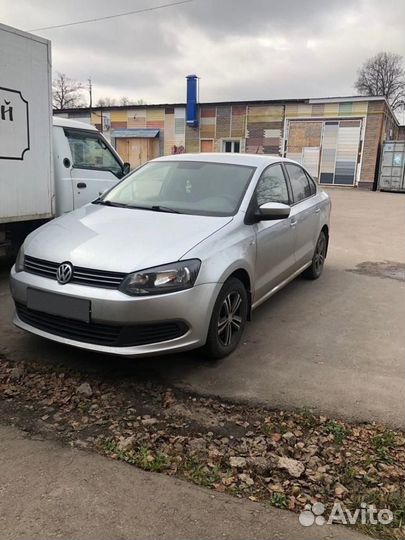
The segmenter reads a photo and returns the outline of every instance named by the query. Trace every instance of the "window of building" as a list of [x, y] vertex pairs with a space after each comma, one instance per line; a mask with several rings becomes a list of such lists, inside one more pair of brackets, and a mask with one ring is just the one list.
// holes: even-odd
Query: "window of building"
[[287, 204], [289, 204], [289, 199], [287, 186], [283, 170], [280, 164], [276, 164], [267, 168], [262, 174], [256, 188], [256, 197], [258, 206], [270, 202], [277, 202]]
[[299, 202], [311, 196], [312, 194], [310, 185], [309, 180], [304, 170], [300, 166], [290, 163], [286, 163], [286, 168], [290, 179], [294, 202]]
[[223, 150], [224, 152], [235, 153], [239, 153], [240, 151], [240, 141], [238, 140], [224, 140], [223, 143]]

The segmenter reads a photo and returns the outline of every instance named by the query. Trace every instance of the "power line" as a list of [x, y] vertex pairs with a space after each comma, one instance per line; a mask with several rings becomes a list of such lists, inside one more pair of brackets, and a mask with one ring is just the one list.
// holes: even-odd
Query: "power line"
[[83, 20], [63, 24], [44, 27], [35, 28], [28, 31], [40, 31], [61, 28], [83, 24], [95, 22], [112, 19], [125, 16], [158, 10], [160, 9], [193, 2], [195, 0], [181, 0], [181, 1], [158, 5], [159, 6], [150, 7], [112, 15]]

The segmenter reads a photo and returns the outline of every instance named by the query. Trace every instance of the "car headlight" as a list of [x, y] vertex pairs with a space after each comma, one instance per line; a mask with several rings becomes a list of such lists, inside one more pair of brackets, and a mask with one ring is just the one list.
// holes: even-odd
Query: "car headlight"
[[154, 295], [168, 293], [188, 289], [194, 286], [201, 265], [201, 261], [196, 259], [192, 259], [146, 269], [129, 274], [125, 279], [120, 287], [121, 292], [134, 296]]
[[19, 250], [16, 258], [15, 265], [15, 271], [18, 272], [22, 272], [24, 269], [24, 249], [23, 245], [22, 245]]

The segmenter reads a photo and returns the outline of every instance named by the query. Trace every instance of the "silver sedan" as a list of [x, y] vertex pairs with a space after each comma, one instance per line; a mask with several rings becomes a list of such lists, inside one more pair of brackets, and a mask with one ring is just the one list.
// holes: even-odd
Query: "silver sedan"
[[228, 355], [238, 346], [251, 311], [300, 274], [314, 280], [321, 275], [328, 247], [329, 234], [330, 200], [301, 165], [290, 160], [274, 157], [243, 154], [184, 154], [155, 159], [128, 175], [117, 185], [92, 203], [46, 224], [28, 236], [11, 271], [11, 288], [16, 307], [15, 325], [40, 336], [72, 346], [129, 357], [145, 356], [204, 347], [208, 356], [218, 358]]

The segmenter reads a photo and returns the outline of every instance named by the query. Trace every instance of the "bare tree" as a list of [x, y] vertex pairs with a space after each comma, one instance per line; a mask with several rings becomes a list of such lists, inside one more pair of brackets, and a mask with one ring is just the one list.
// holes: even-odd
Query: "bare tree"
[[96, 105], [98, 107], [108, 107], [115, 106], [118, 104], [116, 99], [114, 98], [106, 97], [102, 97], [97, 100]]
[[126, 96], [122, 96], [119, 101], [119, 105], [124, 106], [125, 106], [133, 104], [132, 100]]
[[358, 71], [358, 77], [354, 85], [360, 95], [381, 96], [385, 96], [394, 111], [404, 105], [405, 101], [405, 72], [403, 66], [403, 57], [398, 54], [387, 52], [380, 52], [373, 57], [368, 59]]
[[123, 96], [117, 100], [116, 98], [106, 97], [99, 98], [97, 101], [96, 106], [101, 107], [121, 106], [138, 105], [145, 105], [147, 102], [142, 99], [135, 100], [127, 97], [128, 96]]
[[123, 106], [130, 105], [146, 105], [146, 101], [142, 99], [138, 99], [136, 100], [129, 98], [126, 96], [122, 96], [119, 101], [119, 104]]
[[56, 109], [61, 109], [79, 107], [83, 105], [82, 94], [83, 86], [81, 82], [71, 79], [64, 74], [58, 72], [56, 78], [52, 81], [53, 107]]

